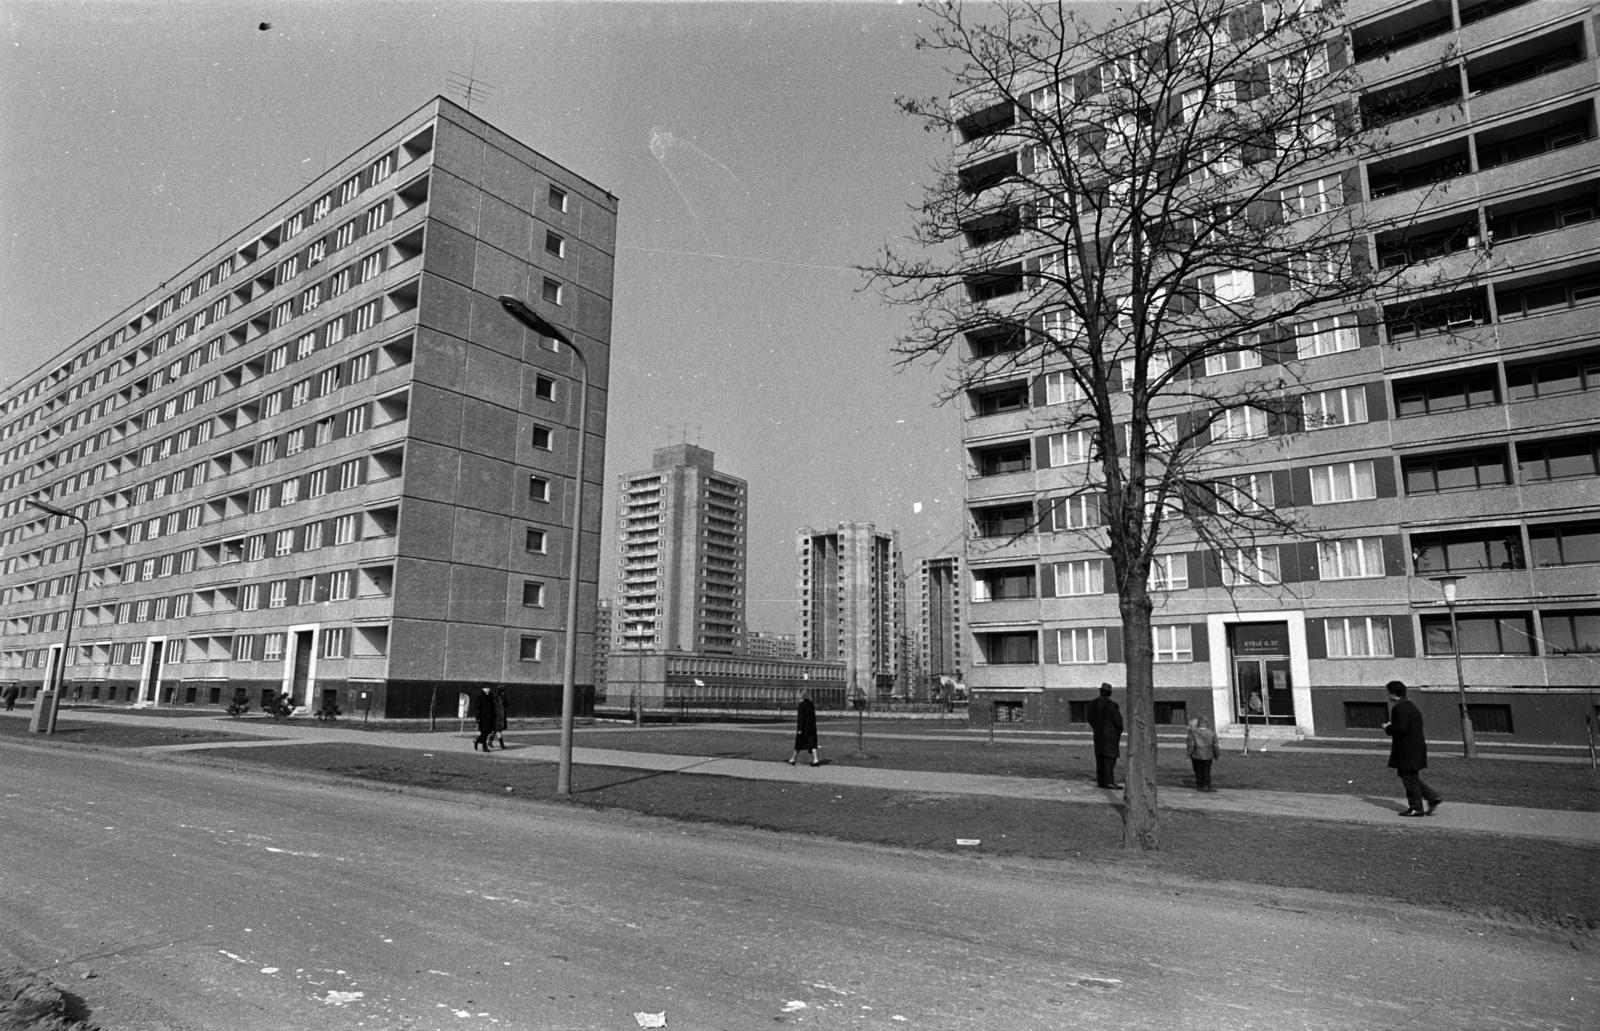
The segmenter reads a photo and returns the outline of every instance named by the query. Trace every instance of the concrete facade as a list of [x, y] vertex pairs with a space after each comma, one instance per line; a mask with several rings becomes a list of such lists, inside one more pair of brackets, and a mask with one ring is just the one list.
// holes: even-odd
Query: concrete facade
[[797, 541], [799, 615], [798, 644], [800, 657], [816, 661], [845, 663], [848, 681], [869, 698], [889, 698], [899, 685], [905, 629], [903, 582], [897, 532], [879, 533], [872, 523], [842, 522], [833, 530], [800, 529]]
[[[1343, 391], [1360, 413], [1314, 430], [1279, 434], [1238, 452], [1239, 471], [1270, 479], [1276, 506], [1298, 509], [1316, 539], [1263, 540], [1261, 562], [1275, 568], [1274, 583], [1225, 585], [1217, 551], [1174, 541], [1156, 601], [1158, 723], [1205, 714], [1226, 729], [1259, 693], [1266, 720], [1303, 735], [1381, 736], [1385, 680], [1405, 679], [1437, 735], [1456, 722], [1457, 681], [1449, 622], [1436, 575], [1462, 575], [1458, 611], [1468, 707], [1481, 740], [1582, 743], [1600, 673], [1600, 222], [1596, 4], [1561, 0], [1522, 4], [1415, 0], [1350, 4], [1345, 32], [1328, 37], [1336, 61], [1353, 61], [1363, 83], [1355, 107], [1393, 91], [1419, 97], [1442, 81], [1437, 104], [1388, 125], [1384, 152], [1343, 169], [1345, 200], [1386, 225], [1370, 240], [1372, 261], [1461, 227], [1465, 251], [1434, 259], [1436, 271], [1480, 262], [1481, 275], [1436, 297], [1420, 287], [1353, 312], [1333, 347], [1288, 357], [1299, 391]], [[1098, 562], [1105, 555], [1080, 533], [1054, 531], [1027, 516], [1069, 489], [1065, 470], [1034, 467], [1044, 428], [1053, 421], [1043, 373], [1012, 370], [979, 387], [1017, 401], [985, 410], [975, 388], [964, 414], [964, 440], [973, 459], [968, 481], [969, 673], [975, 719], [990, 719], [998, 702], [1023, 722], [1068, 723], [1102, 680], [1122, 684], [1120, 625], [1108, 568], [1101, 589], [1066, 596], [1066, 563]], [[1317, 489], [1341, 468], [1360, 486], [1347, 501]], [[1448, 302], [1460, 313], [1435, 327], [1414, 313]], [[1012, 537], [1016, 514], [1028, 529]]]
[[[77, 525], [24, 505], [39, 496], [89, 522], [79, 626], [66, 672], [67, 696], [118, 703], [227, 705], [241, 687], [251, 705], [280, 689], [308, 707], [361, 695], [375, 715], [405, 717], [455, 709], [450, 695], [487, 683], [508, 685], [516, 715], [559, 710], [567, 556], [580, 539], [578, 669], [592, 669], [607, 405], [616, 198], [445, 99], [435, 98], [0, 395], [0, 679], [37, 687], [58, 651], [77, 558]], [[524, 298], [575, 339], [589, 361], [588, 437], [577, 441], [577, 363], [565, 349], [525, 331], [495, 301], [506, 292]], [[586, 446], [587, 525], [574, 535], [575, 457]]]
[[759, 631], [747, 631], [745, 641], [744, 653], [752, 657], [791, 659], [798, 658], [798, 648], [795, 636], [791, 634], [781, 634]]
[[961, 681], [963, 674], [963, 598], [966, 582], [961, 555], [926, 557], [919, 562], [919, 587], [921, 602], [921, 620], [919, 638], [923, 676], [934, 682], [943, 675]]

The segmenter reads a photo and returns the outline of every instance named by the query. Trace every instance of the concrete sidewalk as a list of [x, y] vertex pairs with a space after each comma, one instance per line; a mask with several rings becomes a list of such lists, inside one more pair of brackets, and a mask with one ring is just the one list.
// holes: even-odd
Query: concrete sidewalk
[[[1212, 794], [1170, 788], [1160, 794], [1160, 805], [1169, 809], [1399, 826], [1424, 832], [1469, 831], [1600, 844], [1600, 813], [1483, 805], [1446, 801], [1432, 818], [1400, 822], [1395, 816], [1403, 806], [1396, 798], [1231, 789]], [[842, 787], [915, 792], [921, 794], [977, 795], [1064, 803], [1119, 804], [1122, 794], [1080, 782], [974, 774], [852, 767], [828, 763], [816, 768], [780, 762], [575, 747], [572, 759], [579, 765], [793, 783], [821, 783]], [[261, 740], [215, 741], [144, 747], [135, 751], [154, 754], [314, 743], [363, 744], [416, 751], [470, 752], [472, 735], [455, 729], [423, 733], [372, 731], [355, 734], [344, 728], [305, 722], [191, 718], [183, 723], [201, 729], [253, 736]], [[485, 762], [556, 762], [559, 750], [555, 744], [519, 744], [484, 756]], [[86, 722], [143, 723], [150, 718], [129, 713], [75, 711], [62, 717]], [[0, 715], [27, 718], [25, 711]]]

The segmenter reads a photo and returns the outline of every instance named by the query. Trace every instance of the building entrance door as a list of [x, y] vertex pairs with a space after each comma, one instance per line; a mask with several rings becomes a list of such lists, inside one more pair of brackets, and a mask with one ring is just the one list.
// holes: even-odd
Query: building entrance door
[[1232, 652], [1234, 716], [1236, 721], [1260, 725], [1296, 725], [1290, 663], [1287, 623], [1249, 623], [1230, 626], [1230, 648]]
[[145, 678], [140, 688], [139, 705], [158, 704], [160, 683], [166, 643], [165, 639], [149, 639], [146, 645], [149, 655], [148, 665]]
[[304, 705], [309, 708], [312, 700], [308, 689], [313, 642], [313, 631], [295, 631], [294, 651], [292, 662], [290, 684], [290, 695], [295, 705]]

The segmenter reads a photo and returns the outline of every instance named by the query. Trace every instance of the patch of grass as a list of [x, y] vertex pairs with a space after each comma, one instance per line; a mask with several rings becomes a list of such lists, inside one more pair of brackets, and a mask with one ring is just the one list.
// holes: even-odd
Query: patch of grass
[[40, 744], [85, 744], [114, 748], [133, 748], [172, 744], [215, 742], [235, 740], [261, 740], [260, 737], [192, 727], [75, 722], [64, 716], [58, 716], [56, 731], [53, 735], [29, 733], [27, 719], [0, 719], [0, 736], [23, 739]]
[[[1086, 861], [1154, 876], [1163, 874], [1258, 885], [1268, 905], [1273, 887], [1304, 888], [1452, 909], [1591, 934], [1600, 927], [1600, 848], [1551, 841], [1313, 821], [1166, 810], [1162, 816], [1163, 851], [1133, 854], [1121, 850], [1121, 813], [1112, 806], [939, 795], [576, 766], [571, 803], [601, 809], [617, 809], [687, 821], [742, 826], [898, 847], [1016, 857]], [[558, 801], [552, 764], [492, 759], [458, 752], [421, 753], [350, 744], [289, 746], [226, 752], [229, 761], [322, 772], [383, 782], [537, 801]], [[980, 839], [976, 848], [955, 845], [957, 837]]]

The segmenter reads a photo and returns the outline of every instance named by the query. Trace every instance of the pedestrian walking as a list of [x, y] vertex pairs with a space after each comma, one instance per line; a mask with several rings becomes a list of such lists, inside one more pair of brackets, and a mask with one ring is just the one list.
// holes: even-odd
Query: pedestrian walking
[[486, 752], [490, 750], [489, 743], [490, 736], [495, 732], [497, 721], [495, 702], [490, 687], [484, 684], [476, 701], [475, 716], [479, 732], [474, 741], [474, 750], [481, 748]]
[[494, 702], [496, 718], [495, 730], [490, 742], [498, 741], [499, 748], [505, 750], [504, 733], [508, 725], [509, 698], [507, 688], [503, 684], [494, 691]]
[[797, 726], [793, 753], [787, 763], [794, 766], [800, 752], [809, 750], [811, 754], [811, 767], [820, 766], [815, 708], [809, 690], [802, 690], [797, 710]]
[[3, 693], [5, 711], [12, 711], [19, 693], [19, 689], [15, 683], [5, 685]]
[[1109, 683], [1101, 683], [1098, 697], [1087, 705], [1087, 720], [1093, 732], [1093, 744], [1095, 756], [1097, 785], [1102, 788], [1118, 789], [1124, 785], [1115, 783], [1115, 769], [1117, 760], [1120, 755], [1120, 740], [1124, 727], [1120, 708], [1111, 696], [1113, 689]]
[[1194, 770], [1197, 790], [1203, 792], [1215, 792], [1211, 782], [1212, 764], [1220, 755], [1216, 733], [1209, 726], [1205, 717], [1198, 717], [1189, 721], [1186, 748]]
[[1397, 815], [1404, 817], [1420, 817], [1434, 814], [1443, 798], [1420, 778], [1420, 771], [1428, 766], [1422, 716], [1416, 705], [1406, 698], [1407, 688], [1403, 682], [1394, 679], [1385, 685], [1391, 704], [1390, 721], [1384, 724], [1384, 731], [1393, 739], [1388, 766], [1395, 769], [1405, 788], [1408, 808]]

